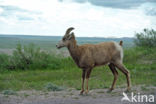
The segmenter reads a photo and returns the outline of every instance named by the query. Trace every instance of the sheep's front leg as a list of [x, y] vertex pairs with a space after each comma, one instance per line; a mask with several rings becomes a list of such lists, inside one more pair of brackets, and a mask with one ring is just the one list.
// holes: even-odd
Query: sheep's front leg
[[86, 70], [83, 70], [82, 73], [82, 85], [80, 94], [83, 94], [84, 90], [84, 82], [85, 78]]

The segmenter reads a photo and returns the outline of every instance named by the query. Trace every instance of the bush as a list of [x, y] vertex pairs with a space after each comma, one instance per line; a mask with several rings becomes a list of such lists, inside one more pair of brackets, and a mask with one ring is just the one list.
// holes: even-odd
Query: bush
[[135, 42], [136, 46], [150, 47], [156, 47], [156, 31], [152, 29], [151, 30], [147, 29], [144, 29], [143, 32], [139, 33], [137, 33], [135, 34], [136, 38], [134, 42]]
[[4, 54], [0, 54], [0, 69], [7, 69], [11, 70], [18, 69], [22, 70], [31, 69], [47, 69], [45, 68], [54, 69], [59, 69], [64, 68], [65, 64], [66, 64], [72, 67], [71, 65], [73, 65], [71, 60], [72, 59], [68, 58], [59, 57], [53, 54], [51, 54], [42, 50], [34, 45], [35, 44], [30, 44], [26, 46], [22, 46], [21, 44], [17, 44], [16, 50], [15, 50], [11, 56]]
[[44, 88], [49, 91], [59, 91], [63, 90], [63, 88], [56, 85], [52, 83], [47, 83], [49, 84], [46, 84]]
[[5, 95], [16, 95], [16, 92], [14, 90], [8, 89], [10, 90], [4, 90], [2, 93]]
[[40, 50], [41, 49], [37, 47], [36, 48], [34, 44], [30, 44], [27, 46], [22, 47], [21, 44], [18, 44], [16, 50], [14, 51], [12, 57], [11, 55], [8, 61], [9, 64], [7, 65], [7, 69], [23, 69], [38, 68], [44, 67], [45, 69], [47, 66], [47, 58], [49, 57], [48, 54]]
[[2, 54], [4, 53], [0, 54], [0, 69], [5, 68], [8, 63], [9, 56], [6, 54]]

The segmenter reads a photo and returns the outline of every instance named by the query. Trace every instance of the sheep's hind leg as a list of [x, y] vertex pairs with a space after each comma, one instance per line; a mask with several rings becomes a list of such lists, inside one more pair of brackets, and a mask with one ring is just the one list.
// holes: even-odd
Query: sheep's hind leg
[[112, 72], [114, 76], [114, 78], [111, 88], [106, 92], [112, 92], [110, 91], [114, 90], [115, 85], [118, 77], [118, 73], [116, 69], [114, 64], [111, 63], [108, 65]]
[[128, 70], [129, 69], [126, 69], [122, 62], [118, 61], [115, 63], [115, 65], [120, 71], [121, 69], [121, 73], [122, 71], [125, 75], [127, 80], [127, 91], [129, 92], [131, 88], [130, 78], [130, 74]]
[[86, 70], [82, 70], [82, 83], [80, 95], [82, 95], [84, 91], [84, 79], [85, 81]]
[[88, 83], [89, 79], [92, 69], [88, 69], [90, 70], [87, 70], [86, 81], [86, 89], [85, 93], [88, 94], [89, 88], [88, 87]]

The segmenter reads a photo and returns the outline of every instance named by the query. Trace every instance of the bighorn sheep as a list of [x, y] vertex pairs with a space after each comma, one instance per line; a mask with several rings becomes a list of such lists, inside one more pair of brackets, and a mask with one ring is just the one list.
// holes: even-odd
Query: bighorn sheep
[[73, 32], [71, 34], [70, 32], [75, 28], [71, 27], [69, 28], [68, 28], [65, 34], [62, 39], [56, 46], [58, 49], [63, 47], [67, 47], [69, 51], [70, 54], [77, 65], [78, 67], [82, 69], [82, 88], [80, 94], [83, 94], [84, 90], [84, 81], [86, 77], [86, 93], [88, 93], [88, 82], [92, 69], [97, 66], [104, 65], [108, 64], [108, 65], [112, 72], [114, 76], [114, 79], [111, 88], [108, 90], [111, 91], [115, 88], [114, 87], [118, 76], [118, 73], [116, 69], [117, 68], [126, 75], [127, 81], [127, 89], [129, 92], [130, 88], [130, 74], [128, 70], [125, 67], [122, 62], [123, 56], [122, 42], [121, 40], [119, 44], [115, 42], [105, 42], [97, 44], [86, 44], [78, 46]]

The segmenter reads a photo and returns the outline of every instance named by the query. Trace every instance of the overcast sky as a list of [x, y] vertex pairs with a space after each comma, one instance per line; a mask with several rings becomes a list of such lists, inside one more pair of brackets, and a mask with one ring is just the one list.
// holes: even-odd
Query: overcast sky
[[156, 29], [156, 0], [0, 0], [0, 34], [14, 34], [37, 35], [43, 35], [60, 36], [64, 35], [65, 30], [69, 27], [75, 27], [75, 36], [92, 37], [133, 37], [135, 32], [140, 32], [144, 28], [151, 28]]

